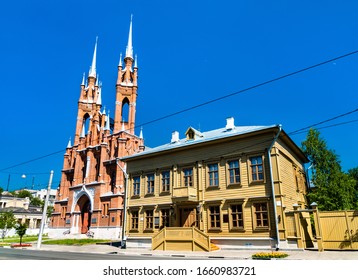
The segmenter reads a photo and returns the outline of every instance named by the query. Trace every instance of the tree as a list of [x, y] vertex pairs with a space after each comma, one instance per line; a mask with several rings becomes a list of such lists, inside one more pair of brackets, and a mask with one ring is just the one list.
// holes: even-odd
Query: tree
[[354, 179], [356, 183], [355, 184], [355, 190], [356, 198], [357, 208], [358, 206], [358, 167], [354, 167], [356, 168], [353, 168], [349, 170], [348, 171], [349, 176]]
[[43, 200], [37, 197], [34, 197], [30, 191], [26, 190], [21, 190], [15, 195], [20, 198], [24, 198], [28, 197], [30, 200], [30, 204], [34, 206], [42, 206], [42, 208], [44, 204]]
[[27, 197], [31, 199], [32, 197], [31, 191], [30, 193], [28, 190], [20, 190], [17, 194], [16, 196], [20, 198], [25, 198]]
[[1, 186], [0, 188], [0, 195], [2, 195], [2, 193], [4, 190]]
[[47, 210], [47, 216], [48, 218], [51, 217], [52, 214], [54, 210], [54, 206], [48, 205]]
[[3, 240], [10, 229], [15, 227], [17, 221], [12, 211], [8, 211], [0, 213], [0, 223], [1, 237]]
[[43, 207], [44, 203], [43, 200], [37, 197], [31, 197], [30, 200], [30, 204], [34, 206], [39, 206]]
[[25, 234], [26, 234], [27, 226], [26, 224], [21, 224], [21, 223], [17, 225], [16, 224], [15, 230], [16, 228], [16, 233], [19, 235], [20, 239], [20, 247], [22, 244], [22, 239]]
[[312, 164], [312, 182], [315, 187], [308, 195], [309, 200], [318, 204], [319, 209], [331, 211], [334, 210], [342, 210], [355, 209], [357, 205], [354, 186], [355, 186], [355, 180], [350, 176], [342, 171], [339, 159], [335, 152], [327, 147], [326, 141], [320, 137], [320, 133], [314, 129], [310, 129], [307, 136], [306, 140], [302, 142], [302, 147], [303, 151]]

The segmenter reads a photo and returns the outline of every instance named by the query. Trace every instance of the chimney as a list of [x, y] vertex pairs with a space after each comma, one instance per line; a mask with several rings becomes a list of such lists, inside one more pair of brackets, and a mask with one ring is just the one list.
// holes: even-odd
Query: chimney
[[234, 122], [234, 118], [232, 117], [230, 117], [226, 119], [227, 123], [226, 124], [226, 130], [231, 130], [235, 128]]
[[175, 143], [179, 141], [179, 132], [177, 131], [176, 131], [172, 132], [172, 134], [171, 143]]

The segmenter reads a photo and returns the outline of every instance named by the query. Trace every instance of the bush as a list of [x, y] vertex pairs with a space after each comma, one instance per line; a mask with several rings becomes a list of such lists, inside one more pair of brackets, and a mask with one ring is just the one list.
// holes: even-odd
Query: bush
[[288, 254], [287, 253], [279, 252], [259, 252], [261, 253], [256, 253], [252, 255], [252, 259], [263, 259], [280, 258], [284, 258], [288, 256]]

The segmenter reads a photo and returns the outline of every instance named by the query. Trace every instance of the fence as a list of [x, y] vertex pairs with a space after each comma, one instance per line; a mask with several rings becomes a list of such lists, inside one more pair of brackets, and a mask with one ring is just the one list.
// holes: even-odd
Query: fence
[[311, 210], [302, 210], [296, 207], [294, 211], [286, 212], [285, 215], [285, 220], [286, 238], [289, 240], [296, 240], [298, 248], [313, 248], [316, 241], [319, 250], [349, 250], [358, 249], [358, 211], [320, 211], [317, 209], [317, 205], [313, 204]]

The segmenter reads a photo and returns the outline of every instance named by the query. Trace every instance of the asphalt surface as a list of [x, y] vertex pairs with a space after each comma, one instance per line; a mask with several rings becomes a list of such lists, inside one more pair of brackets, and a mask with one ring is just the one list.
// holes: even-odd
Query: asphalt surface
[[[254, 250], [220, 250], [208, 252], [157, 251], [153, 251], [143, 248], [138, 248], [134, 249], [130, 248], [126, 249], [122, 249], [114, 246], [100, 244], [92, 245], [75, 246], [55, 245], [46, 245], [42, 244], [40, 250], [46, 251], [69, 252], [84, 253], [122, 255], [127, 256], [130, 258], [137, 256], [153, 257], [168, 258], [168, 259], [173, 258], [218, 259], [233, 259], [250, 260], [252, 255], [259, 252], [266, 252], [258, 249]], [[279, 250], [288, 254], [288, 256], [282, 260], [358, 260], [358, 251], [327, 251], [319, 252], [316, 250]], [[34, 244], [32, 249], [28, 250], [36, 250], [36, 245]]]

